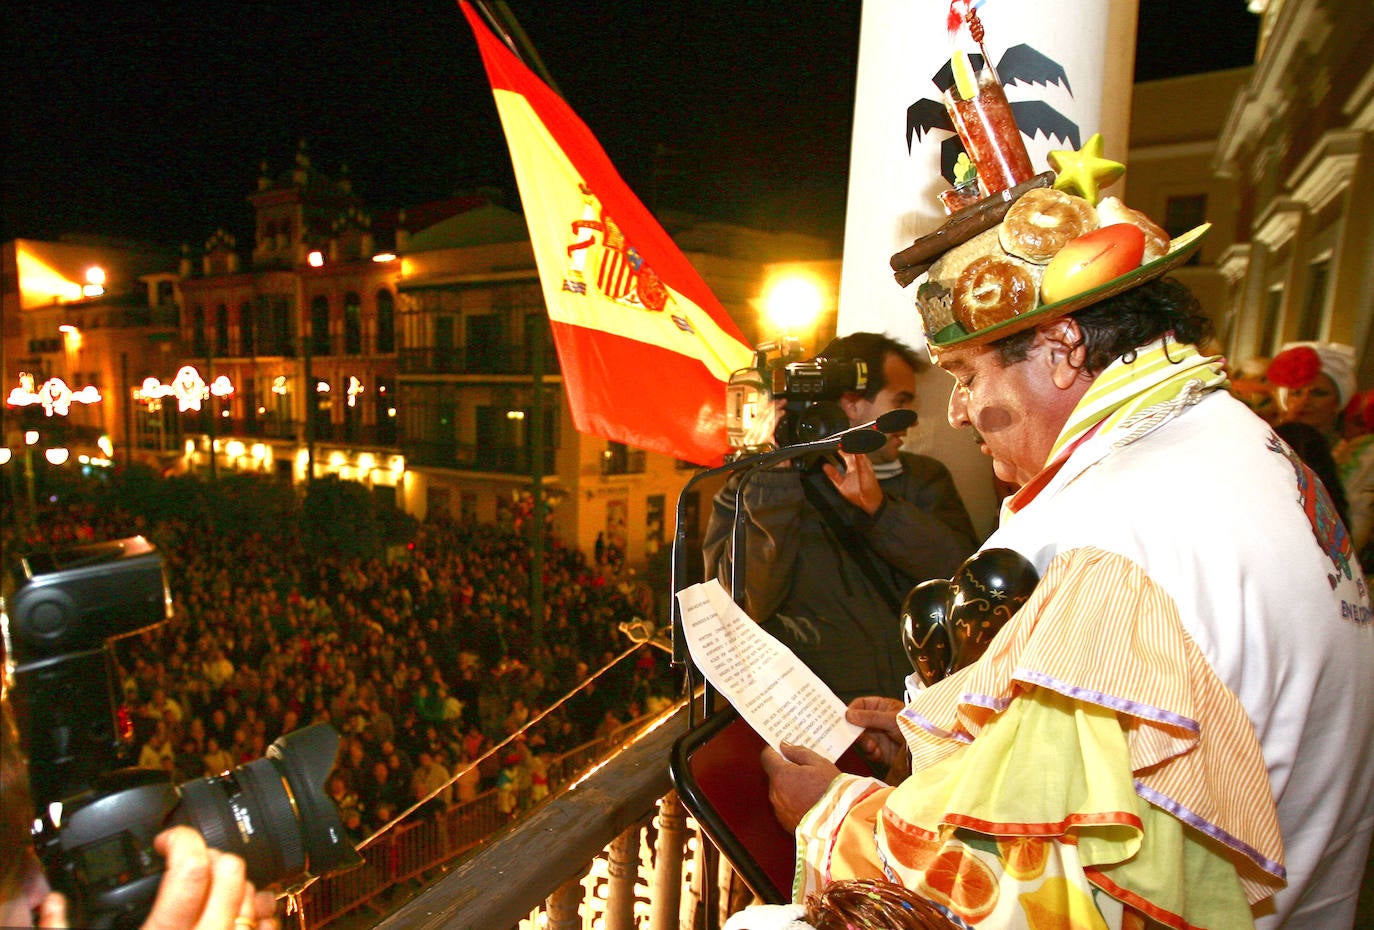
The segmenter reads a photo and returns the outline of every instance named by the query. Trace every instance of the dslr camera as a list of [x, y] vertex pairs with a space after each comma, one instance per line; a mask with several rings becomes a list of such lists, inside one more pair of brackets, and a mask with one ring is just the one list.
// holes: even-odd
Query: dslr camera
[[796, 341], [764, 344], [756, 350], [753, 366], [733, 373], [727, 386], [727, 433], [732, 450], [737, 455], [828, 438], [849, 427], [848, 417], [837, 403], [844, 394], [851, 391], [865, 392], [869, 384], [868, 365], [863, 359], [818, 356], [811, 360], [797, 361], [800, 351]]
[[65, 894], [81, 926], [108, 928], [140, 926], [151, 908], [165, 865], [151, 844], [161, 829], [181, 823], [196, 828], [210, 845], [244, 858], [249, 878], [260, 888], [326, 874], [361, 862], [324, 787], [340, 746], [340, 735], [326, 723], [314, 724], [279, 737], [262, 757], [222, 774], [174, 785], [164, 772], [128, 767], [131, 733], [118, 713], [114, 641], [155, 627], [170, 617], [171, 602], [161, 555], [141, 536], [16, 558], [5, 573], [0, 612], [11, 698], [27, 757], [36, 817], [33, 834], [37, 853], [52, 886]]

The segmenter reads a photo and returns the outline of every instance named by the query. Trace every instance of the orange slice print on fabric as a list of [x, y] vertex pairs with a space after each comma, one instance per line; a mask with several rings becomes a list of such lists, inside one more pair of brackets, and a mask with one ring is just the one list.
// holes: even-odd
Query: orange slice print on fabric
[[924, 870], [940, 852], [943, 844], [936, 836], [927, 834], [895, 819], [885, 809], [883, 813], [884, 827], [884, 838], [890, 855], [900, 864], [914, 871]]
[[1108, 930], [1107, 926], [1090, 895], [1071, 883], [1064, 876], [1056, 876], [1046, 880], [1036, 891], [1019, 895], [1019, 901], [1024, 912], [1029, 930]]
[[952, 845], [945, 848], [928, 866], [920, 882], [918, 891], [932, 900], [947, 907], [969, 923], [976, 923], [989, 915], [996, 906], [999, 894], [998, 880], [994, 871], [971, 850], [961, 845]]
[[1040, 876], [1044, 871], [1048, 862], [1050, 850], [1050, 842], [1038, 837], [1006, 837], [997, 839], [998, 852], [1008, 875], [1019, 881], [1031, 880]]

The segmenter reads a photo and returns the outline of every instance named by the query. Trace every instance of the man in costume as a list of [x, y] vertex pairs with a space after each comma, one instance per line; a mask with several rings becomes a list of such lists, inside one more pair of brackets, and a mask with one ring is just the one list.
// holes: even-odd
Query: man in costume
[[[790, 463], [754, 475], [745, 487], [742, 505], [746, 514], [745, 608], [845, 700], [871, 694], [900, 697], [908, 667], [900, 639], [898, 618], [901, 599], [916, 582], [949, 575], [978, 545], [971, 521], [946, 467], [934, 459], [900, 451], [905, 431], [891, 435], [886, 445], [867, 455], [843, 454], [844, 469], [829, 463], [802, 471]], [[914, 403], [916, 369], [924, 364], [908, 346], [881, 334], [856, 333], [832, 341], [820, 354], [824, 359], [860, 361], [869, 378], [864, 389], [845, 392], [837, 401], [851, 427]], [[731, 581], [731, 536], [735, 518], [737, 475], [716, 495], [704, 547], [705, 565], [728, 589]]]
[[874, 757], [909, 759], [911, 774], [893, 784], [842, 773], [803, 748], [764, 753], [775, 810], [798, 840], [797, 900], [835, 880], [887, 878], [919, 892], [965, 925], [983, 928], [1140, 928], [1150, 919], [1168, 927], [1350, 927], [1374, 821], [1374, 639], [1368, 591], [1348, 534], [1319, 482], [1263, 422], [1226, 391], [1222, 360], [1197, 351], [1207, 327], [1187, 289], [1163, 275], [1190, 256], [1206, 230], [1194, 230], [1133, 270], [1055, 300], [1003, 315], [983, 304], [975, 317], [959, 312], [968, 275], [933, 268], [917, 299], [934, 359], [956, 380], [947, 409], [952, 425], [970, 428], [1000, 478], [1018, 485], [985, 548], [1010, 547], [1035, 563], [1042, 581], [977, 662], [918, 692], [904, 708], [874, 698], [851, 703], [850, 719], [869, 728], [862, 744]]

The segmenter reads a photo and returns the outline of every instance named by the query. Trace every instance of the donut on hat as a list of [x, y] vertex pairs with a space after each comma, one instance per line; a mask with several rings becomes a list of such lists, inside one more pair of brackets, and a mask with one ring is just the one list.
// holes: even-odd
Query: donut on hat
[[1145, 248], [1142, 264], [1151, 262], [1167, 254], [1171, 239], [1166, 231], [1141, 211], [1127, 206], [1118, 197], [1104, 197], [1096, 208], [1100, 226], [1107, 226], [1122, 223], [1132, 224], [1143, 232], [1145, 239]]
[[1070, 241], [1099, 227], [1097, 211], [1086, 199], [1051, 188], [1036, 188], [1024, 194], [1008, 211], [999, 229], [1000, 244], [1006, 252], [1037, 264], [1046, 264]]
[[952, 311], [955, 318], [968, 332], [974, 332], [1028, 312], [1037, 306], [1038, 300], [1040, 267], [1031, 265], [1010, 256], [991, 254], [975, 259], [964, 268], [954, 285]]

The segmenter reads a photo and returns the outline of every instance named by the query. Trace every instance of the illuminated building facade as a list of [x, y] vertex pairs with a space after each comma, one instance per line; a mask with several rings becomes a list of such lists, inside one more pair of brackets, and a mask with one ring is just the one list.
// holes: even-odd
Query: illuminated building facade
[[[47, 418], [97, 451], [102, 436], [118, 460], [151, 463], [166, 473], [258, 472], [301, 483], [311, 473], [357, 481], [413, 515], [511, 523], [525, 519], [532, 504], [533, 420], [543, 418], [542, 482], [555, 530], [567, 543], [590, 549], [599, 533], [636, 565], [671, 543], [673, 508], [690, 466], [575, 431], [566, 402], [524, 219], [478, 194], [371, 217], [342, 171], [331, 177], [315, 168], [302, 146], [288, 171], [273, 175], [264, 167], [249, 200], [254, 216], [253, 242], [243, 248], [228, 231], [216, 231], [197, 254], [21, 240], [6, 244], [4, 382], [19, 404], [6, 407], [7, 447], [21, 447], [20, 424]], [[833, 335], [839, 264], [821, 239], [667, 215], [664, 225], [753, 343], [777, 337], [763, 316], [767, 290], [782, 276], [808, 277], [820, 292], [819, 320], [791, 331], [811, 350]], [[536, 412], [534, 383], [538, 369], [545, 404]], [[101, 291], [85, 278], [93, 268], [104, 274]], [[691, 525], [702, 525], [704, 501], [698, 501]], [[65, 413], [48, 416], [56, 398]]]
[[[636, 565], [671, 545], [676, 497], [693, 466], [575, 431], [564, 393], [532, 250], [523, 217], [493, 204], [454, 216], [402, 239], [397, 287], [401, 426], [408, 473], [406, 509], [415, 514], [487, 522], [516, 522], [527, 515], [537, 449], [551, 521], [560, 539], [588, 551], [599, 534]], [[753, 343], [774, 337], [760, 317], [765, 289], [783, 272], [814, 278], [823, 296], [821, 329], [801, 332], [810, 347], [832, 333], [839, 267], [820, 240], [666, 215], [664, 225]], [[708, 497], [689, 503], [688, 536], [704, 522]], [[536, 410], [536, 379], [543, 385], [543, 410]], [[543, 421], [543, 437], [536, 443], [534, 422]]]
[[110, 459], [110, 451], [130, 452], [136, 412], [129, 402], [129, 387], [173, 361], [177, 328], [175, 253], [141, 244], [87, 237], [72, 237], [56, 242], [19, 239], [4, 243], [0, 278], [3, 282], [3, 344], [0, 348], [0, 385], [6, 402], [2, 408], [4, 449], [23, 449], [26, 433], [40, 449], [68, 449], [72, 459]]
[[274, 473], [288, 480], [304, 480], [312, 468], [315, 475], [338, 474], [372, 485], [390, 497], [399, 471], [396, 402], [395, 284], [400, 266], [377, 251], [377, 229], [394, 240], [395, 227], [373, 220], [354, 193], [346, 172], [334, 178], [314, 168], [302, 145], [290, 170], [273, 177], [264, 163], [256, 190], [248, 198], [254, 212], [254, 239], [245, 264], [234, 236], [221, 230], [211, 237], [198, 261], [185, 255], [180, 268], [182, 366], [194, 369], [207, 386], [224, 385], [204, 398], [187, 452], [194, 467]]
[[[264, 169], [250, 201], [255, 217], [254, 243], [248, 251], [222, 230], [211, 237], [199, 258], [182, 257], [178, 283], [181, 317], [176, 363], [138, 393], [144, 420], [137, 439], [148, 447], [176, 435], [183, 466], [200, 471], [255, 471], [303, 482], [310, 472], [358, 481], [415, 516], [512, 524], [525, 520], [533, 503], [533, 421], [543, 418], [542, 485], [555, 530], [567, 543], [590, 548], [599, 533], [637, 564], [671, 542], [673, 509], [688, 468], [672, 459], [576, 432], [565, 399], [526, 226], [520, 215], [476, 194], [372, 218], [344, 178], [317, 171], [302, 149], [290, 170], [274, 177]], [[783, 271], [816, 279], [823, 297], [821, 329], [799, 332], [813, 348], [833, 325], [838, 266], [821, 239], [668, 216], [664, 224], [752, 341], [774, 337], [759, 320], [764, 289]], [[536, 369], [544, 386], [542, 411], [534, 407]]]
[[1286, 341], [1316, 339], [1352, 343], [1360, 358], [1359, 387], [1374, 387], [1374, 356], [1371, 327], [1374, 316], [1374, 60], [1367, 51], [1374, 40], [1374, 17], [1366, 0], [1251, 0], [1250, 7], [1261, 16], [1260, 44], [1254, 69], [1235, 97], [1219, 139], [1215, 170], [1237, 186], [1234, 214], [1222, 219], [1234, 225], [1234, 243], [1217, 260], [1227, 283], [1227, 348], [1234, 357], [1270, 356]]

